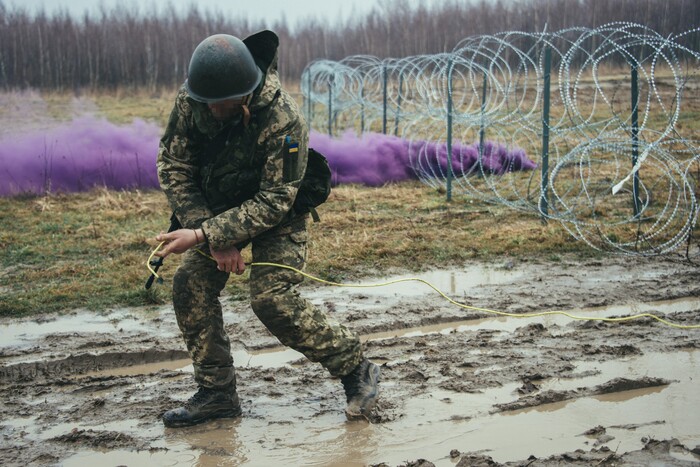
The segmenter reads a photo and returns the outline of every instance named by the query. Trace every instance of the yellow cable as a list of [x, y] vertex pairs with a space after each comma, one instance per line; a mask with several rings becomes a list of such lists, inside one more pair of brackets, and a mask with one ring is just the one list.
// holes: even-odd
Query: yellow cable
[[[355, 288], [369, 288], [389, 286], [398, 283], [412, 281], [423, 283], [434, 290], [448, 302], [461, 308], [476, 311], [502, 316], [517, 318], [530, 318], [554, 315], [562, 315], [574, 320], [581, 320], [611, 322], [623, 322], [648, 317], [670, 327], [681, 329], [700, 329], [700, 325], [685, 325], [677, 324], [650, 313], [642, 313], [628, 316], [612, 318], [580, 316], [563, 311], [551, 311], [527, 313], [511, 313], [466, 305], [452, 299], [434, 285], [424, 279], [416, 278], [407, 278], [372, 284], [346, 284], [325, 280], [309, 274], [291, 266], [274, 263], [262, 262], [252, 262], [249, 266], [267, 266], [290, 270], [314, 281], [332, 286]], [[156, 252], [160, 249], [164, 242], [161, 242], [150, 255], [147, 264], [148, 270], [158, 279], [158, 274], [151, 268], [150, 263]], [[198, 253], [210, 259], [215, 259], [197, 248]]]
[[155, 255], [165, 242], [160, 242], [157, 246], [151, 253], [146, 263], [147, 268], [156, 279], [160, 279], [160, 277], [157, 273], [151, 266], [151, 262], [153, 258]]

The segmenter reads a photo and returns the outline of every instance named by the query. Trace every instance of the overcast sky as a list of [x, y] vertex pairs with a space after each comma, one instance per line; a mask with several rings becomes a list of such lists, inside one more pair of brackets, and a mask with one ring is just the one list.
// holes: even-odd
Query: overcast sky
[[[4, 0], [7, 6], [19, 6], [33, 13], [42, 8], [50, 14], [60, 9], [66, 10], [80, 17], [86, 11], [93, 13], [99, 11], [99, 6], [103, 5], [109, 11], [119, 4], [142, 13], [149, 12], [154, 5], [161, 12], [171, 3], [178, 11], [186, 11], [190, 5], [196, 4], [201, 12], [208, 10], [228, 15], [244, 16], [251, 20], [270, 20], [270, 24], [279, 19], [286, 18], [288, 24], [293, 27], [299, 19], [314, 17], [333, 24], [339, 19], [345, 19], [363, 15], [371, 11], [372, 7], [386, 5], [387, 0], [198, 0], [123, 0]], [[408, 0], [414, 6], [422, 2], [427, 5], [436, 0]]]

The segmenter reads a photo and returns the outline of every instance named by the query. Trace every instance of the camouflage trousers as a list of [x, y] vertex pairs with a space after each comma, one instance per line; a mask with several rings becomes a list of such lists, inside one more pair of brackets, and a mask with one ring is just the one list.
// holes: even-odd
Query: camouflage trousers
[[[281, 343], [298, 351], [314, 362], [320, 362], [333, 376], [341, 376], [350, 372], [363, 359], [359, 338], [345, 327], [334, 321], [307, 300], [300, 297], [297, 287], [304, 277], [290, 270], [268, 266], [251, 266], [249, 280], [251, 307], [258, 318]], [[235, 385], [235, 373], [230, 350], [230, 341], [224, 327], [220, 295], [230, 275], [218, 270], [216, 262], [191, 249], [185, 254], [173, 280], [173, 300], [177, 321], [193, 363], [196, 382], [201, 386], [213, 388]], [[301, 270], [305, 265], [307, 253], [306, 218], [299, 218], [291, 225], [275, 228], [252, 240], [253, 261], [288, 265]], [[201, 246], [202, 251], [208, 253], [206, 246]]]

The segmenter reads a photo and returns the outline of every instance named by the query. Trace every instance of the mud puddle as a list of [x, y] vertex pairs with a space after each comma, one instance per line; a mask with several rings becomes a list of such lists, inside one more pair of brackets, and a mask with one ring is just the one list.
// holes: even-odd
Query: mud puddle
[[555, 326], [565, 326], [573, 321], [585, 321], [598, 322], [595, 318], [602, 318], [625, 317], [648, 313], [662, 317], [669, 314], [680, 312], [691, 312], [700, 309], [700, 298], [685, 298], [681, 299], [649, 303], [638, 303], [633, 305], [598, 307], [575, 310], [549, 310], [545, 313], [557, 312], [553, 314], [548, 314], [541, 316], [498, 316], [494, 318], [484, 318], [456, 321], [369, 334], [362, 337], [365, 341], [391, 338], [410, 337], [417, 337], [435, 333], [445, 334], [475, 330], [484, 330], [506, 332], [513, 332], [518, 328], [525, 325], [538, 324], [548, 327]]
[[[363, 310], [375, 310], [397, 305], [403, 302], [410, 301], [418, 297], [432, 297], [437, 301], [441, 299], [436, 289], [458, 300], [468, 295], [471, 291], [487, 287], [496, 287], [500, 285], [523, 279], [525, 272], [521, 270], [514, 270], [482, 266], [467, 269], [430, 271], [408, 275], [409, 274], [378, 277], [343, 286], [317, 288], [309, 297], [312, 301], [323, 302], [334, 301], [334, 309], [342, 311], [353, 309], [353, 305], [361, 304]], [[336, 302], [339, 296], [347, 297], [347, 300]]]
[[[284, 348], [275, 348], [256, 351], [247, 351], [243, 349], [232, 350], [231, 354], [234, 360], [236, 367], [241, 368], [251, 367], [270, 368], [274, 368], [289, 364], [295, 361], [305, 358], [302, 354], [292, 349]], [[88, 377], [99, 377], [122, 376], [145, 375], [162, 370], [182, 371], [188, 373], [193, 373], [193, 368], [189, 358], [169, 361], [164, 361], [142, 365], [132, 365], [124, 367], [112, 368], [108, 370], [90, 372], [84, 375]]]
[[[204, 426], [172, 431], [158, 426], [140, 428], [137, 420], [91, 425], [61, 424], [41, 433], [36, 440], [45, 442], [61, 434], [77, 430], [122, 433], [129, 439], [159, 439], [140, 453], [124, 449], [107, 452], [85, 450], [62, 461], [63, 466], [106, 465], [241, 465], [249, 462], [253, 465], [364, 465], [382, 462], [397, 465], [409, 459], [427, 458], [437, 465], [454, 465], [449, 456], [450, 450], [457, 449], [489, 454], [498, 463], [531, 457], [544, 457], [561, 452], [607, 445], [621, 452], [633, 451], [643, 446], [641, 439], [653, 427], [654, 436], [692, 445], [700, 440], [700, 414], [696, 382], [700, 377], [700, 351], [670, 354], [652, 354], [622, 362], [580, 366], [581, 371], [593, 368], [599, 371], [595, 376], [569, 381], [550, 380], [547, 385], [553, 388], [572, 388], [611, 379], [622, 373], [633, 379], [649, 373], [674, 381], [666, 386], [631, 390], [603, 396], [587, 397], [510, 412], [486, 414], [483, 409], [499, 402], [512, 400], [517, 388], [515, 384], [477, 394], [459, 394], [439, 390], [405, 401], [404, 416], [389, 423], [376, 425], [361, 422], [347, 423], [339, 413], [312, 415], [314, 400], [295, 407], [293, 396], [280, 399], [256, 399], [257, 408], [240, 420], [212, 422]], [[694, 460], [693, 454], [676, 454], [677, 459]], [[15, 428], [32, 433], [31, 424], [23, 427], [16, 423]], [[595, 427], [604, 427], [593, 434], [584, 434]], [[384, 391], [390, 393], [393, 386], [384, 384]], [[298, 429], [297, 420], [303, 420], [303, 430]]]
[[[496, 462], [530, 463], [529, 456], [554, 459], [545, 465], [597, 465], [606, 459], [618, 465], [697, 465], [700, 461], [700, 397], [697, 390], [700, 368], [700, 331], [670, 328], [648, 318], [616, 323], [576, 321], [560, 314], [523, 319], [461, 309], [447, 302], [424, 283], [400, 282], [388, 287], [364, 289], [306, 286], [302, 294], [362, 336], [366, 354], [382, 366], [382, 396], [369, 422], [346, 422], [343, 412], [345, 399], [341, 385], [316, 364], [281, 346], [254, 317], [247, 302], [224, 299], [224, 318], [232, 344], [244, 416], [179, 430], [164, 429], [160, 419], [164, 411], [182, 404], [195, 390], [190, 367], [170, 306], [147, 309], [114, 310], [98, 315], [84, 310], [63, 316], [0, 321], [0, 390], [3, 394], [0, 427], [0, 464], [5, 465], [357, 465], [380, 464], [401, 465], [424, 458], [441, 467], [488, 456]], [[501, 268], [484, 265], [418, 276], [434, 284], [454, 299], [474, 307], [516, 313], [562, 310], [581, 316], [610, 317], [649, 312], [681, 324], [700, 323], [700, 292], [696, 269], [678, 261], [596, 260], [584, 264], [536, 262]]]
[[[598, 307], [564, 311], [560, 314], [528, 317], [494, 315], [490, 318], [464, 320], [398, 329], [361, 335], [361, 340], [365, 342], [388, 339], [413, 338], [434, 334], [462, 333], [475, 330], [511, 333], [523, 325], [537, 324], [550, 328], [555, 327], [563, 334], [577, 331], [565, 326], [573, 321], [572, 316], [583, 319], [607, 318], [652, 313], [664, 316], [673, 313], [695, 311], [700, 304], [700, 299], [686, 298], [652, 303], [639, 303], [629, 306]], [[151, 311], [138, 317], [130, 310], [117, 310], [101, 317], [84, 313], [58, 317], [48, 320], [4, 324], [1, 328], [0, 338], [5, 346], [18, 348], [35, 345], [48, 337], [68, 339], [76, 335], [76, 329], [91, 336], [100, 334], [109, 336], [127, 333], [146, 333], [150, 336], [180, 338], [175, 328], [160, 324], [167, 319], [168, 308], [160, 311]], [[169, 361], [168, 356], [173, 354], [160, 352], [144, 360], [143, 352], [132, 352], [131, 356], [122, 355], [107, 359], [95, 365], [110, 366], [120, 361], [127, 362], [129, 366], [117, 366], [99, 371], [89, 371], [84, 375], [93, 377], [143, 375], [162, 370], [167, 370], [192, 372], [189, 357]], [[278, 346], [249, 350], [234, 344], [231, 353], [236, 367], [251, 367], [274, 368], [305, 358], [302, 354], [291, 349]], [[6, 364], [31, 363], [42, 357], [39, 353], [11, 357], [6, 356]], [[309, 294], [309, 300], [319, 302], [318, 294]]]
[[500, 269], [485, 267], [476, 267], [467, 269], [430, 271], [408, 275], [399, 275], [357, 282], [357, 287], [339, 287], [334, 289], [334, 293], [347, 293], [360, 288], [363, 294], [373, 297], [377, 296], [382, 297], [394, 295], [404, 297], [420, 295], [432, 292], [431, 285], [447, 294], [454, 296], [464, 295], [472, 289], [490, 285], [496, 285], [510, 283], [523, 276], [525, 272], [521, 270]]
[[[106, 314], [97, 314], [85, 311], [73, 313], [69, 315], [46, 317], [35, 320], [28, 320], [0, 323], [0, 337], [2, 341], [2, 347], [25, 347], [36, 345], [37, 341], [51, 335], [59, 335], [69, 338], [77, 334], [97, 334], [114, 335], [120, 333], [150, 332], [152, 327], [147, 318], [156, 316], [156, 312], [142, 312], [136, 315], [131, 310], [116, 310]], [[175, 334], [175, 328], [171, 333]]]
[[[34, 434], [36, 442], [51, 442], [71, 434], [84, 443], [98, 443], [100, 450], [81, 450], [61, 462], [64, 466], [101, 465], [277, 465], [365, 465], [382, 462], [397, 466], [408, 459], [429, 458], [435, 465], [454, 466], [450, 453], [454, 448], [488, 455], [498, 462], [553, 455], [559, 452], [608, 446], [621, 452], [641, 450], [646, 430], [653, 428], [654, 436], [690, 445], [700, 440], [700, 408], [695, 381], [700, 379], [700, 351], [657, 353], [606, 362], [580, 362], [572, 370], [573, 378], [550, 377], [537, 381], [539, 392], [557, 391], [565, 393], [602, 384], [623, 375], [631, 381], [641, 381], [650, 374], [669, 383], [597, 395], [577, 397], [524, 409], [493, 412], [493, 408], [513, 401], [521, 383], [512, 383], [478, 393], [461, 394], [437, 389], [403, 400], [403, 416], [384, 424], [347, 423], [341, 413], [316, 413], [319, 401], [312, 397], [297, 405], [294, 393], [272, 397], [256, 397], [248, 413], [241, 420], [212, 422], [204, 426], [171, 431], [156, 424], [145, 425], [137, 420], [92, 424], [58, 424], [46, 430], [37, 429], [38, 421], [17, 419], [5, 423], [13, 429]], [[509, 334], [521, 328], [523, 319], [500, 317], [472, 321], [447, 323], [363, 336], [365, 342], [393, 339], [419, 339], [428, 336], [492, 330]], [[279, 369], [304, 357], [290, 349], [273, 348], [254, 352], [239, 350], [232, 352], [239, 368]], [[188, 359], [90, 372], [84, 377], [105, 378], [113, 376], [148, 375], [164, 369], [184, 373], [193, 372]], [[653, 310], [664, 313], [697, 309], [697, 299], [686, 299], [653, 304], [637, 304], [635, 311]], [[127, 449], [105, 449], [92, 437], [106, 434], [113, 437], [123, 436]], [[618, 306], [575, 311], [582, 315], [607, 316], [620, 313]], [[528, 319], [530, 326], [545, 321], [562, 321], [568, 317], [548, 317]], [[388, 397], [400, 382], [387, 381], [382, 386]], [[693, 453], [673, 453], [677, 460], [695, 461]], [[135, 452], [132, 440], [155, 439]], [[402, 359], [388, 360], [383, 365], [394, 366]], [[297, 421], [303, 421], [304, 430], [298, 430]], [[110, 392], [102, 392], [99, 397], [108, 398]]]

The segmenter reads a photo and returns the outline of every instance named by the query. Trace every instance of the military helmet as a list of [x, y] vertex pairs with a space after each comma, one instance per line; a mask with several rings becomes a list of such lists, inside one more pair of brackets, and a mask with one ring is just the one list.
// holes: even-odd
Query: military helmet
[[251, 53], [243, 41], [233, 36], [225, 34], [217, 34], [208, 37], [201, 42], [194, 51], [189, 64], [188, 77], [185, 83], [186, 89], [190, 97], [199, 102], [210, 103], [222, 100], [246, 96], [256, 89], [262, 77], [262, 73], [256, 64]]

